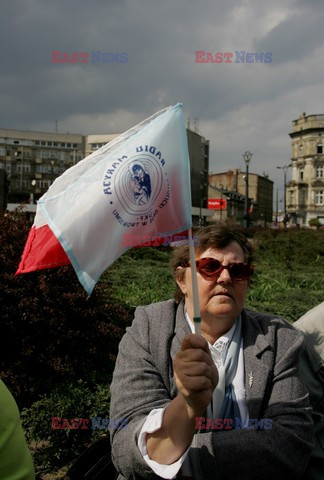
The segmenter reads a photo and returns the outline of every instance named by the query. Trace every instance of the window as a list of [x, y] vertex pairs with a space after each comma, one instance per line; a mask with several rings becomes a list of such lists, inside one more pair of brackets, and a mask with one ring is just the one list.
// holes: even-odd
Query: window
[[5, 164], [4, 166], [4, 164], [5, 163], [0, 161], [0, 169], [4, 169]]
[[306, 202], [306, 190], [304, 189], [303, 188], [300, 192], [300, 204], [301, 206], [305, 206]]
[[44, 159], [56, 159], [58, 155], [59, 154], [55, 151], [51, 150], [41, 150], [40, 155], [41, 158]]
[[41, 141], [41, 145], [44, 146], [46, 145], [46, 142], [45, 141]]
[[304, 151], [303, 145], [299, 145], [299, 155], [303, 155]]
[[304, 180], [304, 170], [300, 170], [299, 172], [299, 176], [300, 180]]
[[295, 203], [295, 192], [293, 191], [289, 191], [289, 203], [290, 205], [294, 205]]
[[77, 148], [77, 144], [73, 144], [73, 148]]
[[35, 145], [39, 146], [40, 145], [40, 141], [36, 140], [35, 143]]
[[61, 152], [60, 151], [59, 156], [60, 161], [64, 161], [65, 157], [65, 152]]
[[65, 143], [61, 143], [61, 147], [65, 148], [66, 146], [66, 144]]
[[49, 165], [44, 165], [40, 164], [42, 165], [36, 165], [36, 173], [51, 173], [51, 167], [47, 166]]
[[315, 205], [323, 205], [324, 203], [324, 190], [319, 190], [315, 191]]
[[323, 148], [322, 144], [318, 144], [317, 147], [317, 154], [322, 154], [323, 152]]
[[58, 142], [53, 142], [53, 146], [57, 147], [58, 146]]
[[49, 180], [40, 180], [39, 182], [40, 188], [49, 188], [51, 184], [51, 181]]
[[67, 147], [70, 148], [71, 148], [71, 143], [67, 143]]
[[7, 162], [6, 165], [6, 170], [9, 176], [10, 174], [11, 176], [11, 162]]
[[30, 173], [30, 163], [28, 162], [23, 163], [23, 164], [20, 162], [16, 164], [16, 171], [17, 173], [21, 173], [22, 170], [22, 173]]
[[324, 166], [322, 165], [317, 165], [316, 168], [316, 178], [323, 178], [324, 176]]
[[47, 141], [47, 146], [53, 146], [53, 142], [51, 141]]
[[5, 156], [6, 150], [5, 152], [5, 148], [1, 147], [0, 148], [0, 156]]

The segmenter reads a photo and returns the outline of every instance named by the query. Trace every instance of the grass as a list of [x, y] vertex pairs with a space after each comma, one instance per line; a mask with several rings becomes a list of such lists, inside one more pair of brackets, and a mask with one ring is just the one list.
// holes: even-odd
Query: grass
[[[246, 308], [282, 316], [292, 322], [296, 320], [308, 310], [323, 301], [324, 270], [324, 232], [318, 232], [310, 230], [293, 230], [282, 232], [266, 230], [261, 232], [256, 231], [253, 239], [257, 247], [257, 257], [255, 273], [252, 285], [247, 293]], [[117, 261], [113, 265], [102, 278], [108, 295], [125, 305], [132, 310], [138, 305], [143, 305], [172, 298], [174, 294], [175, 288], [169, 265], [171, 250], [166, 248], [160, 248], [146, 247], [146, 248], [130, 250]]]

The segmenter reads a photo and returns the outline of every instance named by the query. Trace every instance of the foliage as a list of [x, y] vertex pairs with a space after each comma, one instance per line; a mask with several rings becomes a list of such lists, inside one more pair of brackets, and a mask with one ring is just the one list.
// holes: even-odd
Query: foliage
[[61, 382], [73, 382], [81, 378], [93, 384], [109, 382], [113, 368], [119, 341], [130, 318], [129, 312], [123, 307], [112, 302], [107, 294], [107, 283], [104, 297], [99, 285], [89, 299], [79, 283], [72, 267], [65, 267], [22, 275], [14, 277], [30, 225], [22, 213], [16, 212], [12, 214], [0, 214], [0, 296], [2, 315], [2, 329], [0, 355], [0, 375], [15, 397], [20, 407], [29, 405]]
[[308, 221], [310, 222], [308, 222], [310, 227], [313, 227], [320, 228], [321, 224], [319, 219], [317, 218], [313, 218]]
[[173, 296], [175, 289], [169, 265], [170, 253], [170, 249], [163, 247], [147, 247], [143, 248], [130, 250], [115, 262], [102, 278], [103, 285], [108, 282], [106, 289], [115, 300], [121, 302], [126, 305], [133, 311], [137, 305], [144, 305], [171, 298]]
[[[32, 446], [32, 452], [38, 474], [49, 469], [53, 470], [69, 463], [73, 463], [81, 452], [91, 443], [104, 434], [109, 433], [107, 429], [93, 428], [94, 425], [99, 426], [103, 425], [99, 419], [109, 419], [110, 394], [109, 385], [99, 385], [92, 391], [84, 381], [80, 380], [75, 383], [57, 386], [50, 394], [44, 396], [30, 407], [22, 412], [21, 416], [26, 435]], [[67, 419], [70, 426], [79, 426], [75, 429], [61, 428], [52, 428], [53, 425], [63, 426], [63, 419]], [[71, 419], [79, 419], [79, 423], [72, 424]], [[97, 418], [97, 423], [92, 423], [92, 417]], [[52, 418], [61, 419], [52, 422]]]

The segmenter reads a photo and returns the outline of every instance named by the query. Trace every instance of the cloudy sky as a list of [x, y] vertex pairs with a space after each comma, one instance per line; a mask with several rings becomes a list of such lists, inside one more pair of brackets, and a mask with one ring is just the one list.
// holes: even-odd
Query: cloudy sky
[[[219, 172], [235, 168], [245, 168], [242, 155], [247, 149], [254, 153], [249, 170], [259, 174], [267, 173], [282, 192], [283, 173], [275, 167], [290, 163], [290, 140], [291, 122], [303, 113], [324, 113], [324, 34], [324, 0], [200, 0], [60, 0], [1, 0], [0, 28], [2, 39], [0, 90], [1, 128], [28, 129], [54, 132], [56, 119], [59, 132], [84, 133], [114, 133], [124, 131], [163, 107], [180, 102], [184, 102], [186, 118], [190, 118], [192, 128], [196, 117], [200, 134], [210, 140], [210, 172]], [[195, 51], [233, 53], [232, 63], [196, 63]], [[88, 63], [52, 63], [52, 51], [89, 53]], [[236, 63], [236, 50], [251, 53], [271, 53], [271, 63]], [[92, 63], [91, 51], [106, 53], [127, 53], [127, 63]]]

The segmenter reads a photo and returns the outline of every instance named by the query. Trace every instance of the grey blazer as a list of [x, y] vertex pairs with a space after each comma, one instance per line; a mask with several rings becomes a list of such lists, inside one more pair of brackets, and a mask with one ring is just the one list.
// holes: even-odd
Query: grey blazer
[[[189, 454], [192, 471], [195, 479], [212, 480], [231, 480], [236, 478], [242, 480], [295, 480], [300, 478], [306, 466], [312, 445], [313, 429], [307, 392], [298, 372], [298, 359], [303, 343], [302, 336], [289, 323], [276, 317], [243, 310], [242, 319], [245, 372], [249, 417], [255, 419], [265, 418], [272, 419], [272, 429], [248, 429], [217, 431], [202, 431], [194, 435]], [[165, 407], [178, 393], [173, 376], [172, 361], [180, 347], [183, 337], [191, 331], [184, 316], [184, 303], [177, 304], [172, 300], [136, 308], [135, 318], [120, 343], [111, 389], [111, 404], [110, 419], [126, 418], [128, 422], [127, 428], [111, 431], [112, 460], [120, 474], [119, 479], [160, 479], [144, 461], [137, 447], [137, 438], [146, 417], [152, 409]], [[247, 380], [252, 372], [253, 382], [250, 387]]]

